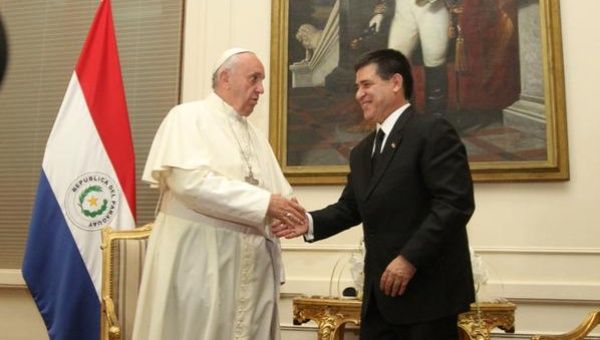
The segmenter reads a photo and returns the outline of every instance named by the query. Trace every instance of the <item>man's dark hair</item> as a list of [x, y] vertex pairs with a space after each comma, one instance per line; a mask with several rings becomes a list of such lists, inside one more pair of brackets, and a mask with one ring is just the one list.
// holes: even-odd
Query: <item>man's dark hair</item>
[[364, 67], [370, 64], [375, 64], [377, 67], [377, 75], [384, 80], [388, 80], [396, 73], [401, 75], [403, 79], [404, 94], [407, 101], [411, 98], [413, 91], [413, 80], [410, 63], [406, 57], [399, 51], [392, 49], [382, 49], [367, 53], [360, 57], [360, 58], [354, 67], [355, 72]]

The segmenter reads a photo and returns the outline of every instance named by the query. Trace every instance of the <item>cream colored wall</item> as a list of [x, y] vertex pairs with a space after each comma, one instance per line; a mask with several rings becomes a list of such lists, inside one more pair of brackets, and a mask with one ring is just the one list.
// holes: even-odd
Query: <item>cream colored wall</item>
[[[600, 304], [600, 221], [600, 216], [594, 213], [600, 199], [600, 152], [594, 136], [600, 128], [600, 104], [596, 100], [597, 93], [596, 79], [600, 74], [600, 67], [595, 61], [600, 59], [600, 30], [593, 15], [600, 11], [600, 2], [593, 0], [561, 1], [571, 178], [569, 182], [547, 183], [528, 183], [476, 184], [477, 210], [469, 226], [471, 244], [483, 258], [490, 271], [489, 283], [479, 292], [482, 298], [506, 297], [518, 303], [517, 328], [518, 333], [547, 332], [558, 332], [576, 325], [588, 310]], [[215, 46], [199, 56], [187, 52], [185, 57], [186, 65], [205, 72], [218, 53], [229, 46], [240, 45], [256, 50], [265, 63], [268, 73], [269, 47], [270, 0], [253, 1], [251, 6], [244, 1], [229, 0], [218, 4], [206, 3], [190, 3], [199, 9], [190, 11], [196, 18], [192, 31], [188, 31], [187, 51], [205, 46]], [[283, 290], [288, 296], [296, 294], [328, 294], [330, 272], [338, 259], [347, 257], [357, 245], [360, 237], [360, 228], [355, 229], [317, 244], [309, 246], [298, 240], [284, 242], [284, 256], [288, 278]], [[298, 198], [309, 209], [319, 208], [336, 200], [341, 190], [339, 186], [304, 186], [295, 188]], [[209, 90], [208, 76], [191, 79], [184, 84], [184, 100], [200, 98]], [[268, 132], [268, 88], [261, 103], [251, 118], [263, 131]], [[284, 324], [291, 327], [291, 309], [281, 311]], [[216, 22], [224, 29], [220, 35], [211, 24]]]
[[[524, 183], [476, 184], [477, 210], [469, 227], [472, 246], [482, 255], [490, 270], [490, 282], [481, 291], [483, 297], [492, 298], [502, 296], [518, 302], [517, 327], [519, 332], [558, 331], [578, 322], [584, 313], [594, 305], [600, 305], [600, 227], [600, 216], [593, 213], [600, 199], [600, 180], [595, 174], [600, 172], [600, 155], [594, 135], [600, 127], [600, 105], [595, 99], [595, 80], [600, 74], [599, 66], [593, 61], [600, 60], [600, 29], [595, 27], [593, 15], [600, 9], [600, 3], [593, 0], [561, 2], [571, 177], [571, 181], [555, 183]], [[269, 58], [269, 27], [270, 0], [254, 1], [250, 7], [245, 1], [232, 0], [217, 4], [193, 4], [199, 7], [194, 32], [188, 32], [188, 39], [197, 46], [216, 46], [202, 58], [186, 53], [186, 65], [205, 64], [226, 47], [240, 44], [256, 50], [267, 65]], [[289, 282], [282, 289], [286, 293], [328, 294], [331, 269], [339, 258], [346, 256], [359, 243], [360, 229], [355, 229], [315, 245], [307, 246], [296, 240], [284, 243], [286, 268]], [[337, 199], [342, 187], [336, 186], [295, 187], [298, 198], [308, 209], [319, 208]], [[196, 78], [184, 84], [184, 99], [201, 98], [209, 88], [207, 79]], [[268, 128], [268, 91], [251, 119], [267, 134]], [[211, 22], [220, 22], [225, 29], [222, 34], [208, 34], [202, 24], [212, 27]], [[211, 13], [211, 18], [206, 21], [203, 13]], [[282, 320], [286, 320], [286, 311], [282, 310]]]
[[15, 286], [9, 287], [6, 284], [0, 285], [0, 340], [38, 340], [49, 339], [41, 317], [37, 310], [29, 292], [23, 285], [19, 287]]
[[[505, 297], [517, 303], [517, 333], [560, 332], [575, 326], [587, 311], [600, 305], [600, 216], [597, 212], [600, 200], [600, 144], [595, 137], [600, 132], [600, 105], [597, 80], [600, 75], [600, 25], [596, 17], [600, 10], [600, 2], [596, 0], [562, 0], [561, 5], [562, 27], [571, 181], [555, 183], [527, 183], [475, 184], [477, 209], [469, 226], [471, 245], [482, 255], [490, 270], [490, 280], [481, 293], [484, 298]], [[268, 76], [270, 53], [270, 16], [271, 0], [227, 0], [213, 1], [187, 0], [183, 82], [183, 101], [202, 98], [210, 89], [210, 67], [221, 51], [233, 45], [254, 49], [264, 62]], [[283, 288], [286, 298], [282, 301], [281, 317], [286, 339], [314, 339], [313, 329], [301, 330], [291, 324], [291, 306], [289, 297], [298, 294], [328, 294], [330, 272], [338, 259], [347, 257], [359, 242], [360, 228], [354, 229], [318, 244], [308, 246], [297, 240], [283, 242], [288, 282]], [[26, 292], [4, 286], [0, 283], [0, 339], [44, 339], [41, 320]], [[298, 198], [309, 209], [319, 208], [336, 200], [341, 190], [340, 186], [305, 186], [295, 188]], [[269, 91], [267, 82], [266, 92], [251, 119], [267, 135]], [[6, 275], [13, 278], [19, 274], [13, 272]]]

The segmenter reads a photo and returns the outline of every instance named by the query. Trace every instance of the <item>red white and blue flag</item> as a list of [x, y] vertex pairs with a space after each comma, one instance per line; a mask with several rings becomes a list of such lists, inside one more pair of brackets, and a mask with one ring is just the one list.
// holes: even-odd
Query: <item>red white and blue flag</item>
[[129, 229], [135, 227], [135, 171], [134, 154], [112, 16], [110, 0], [104, 0], [100, 4], [71, 79], [46, 146], [22, 269], [24, 278], [41, 313], [51, 339], [98, 339], [100, 335], [100, 298], [102, 267], [100, 228], [108, 224], [117, 229]]

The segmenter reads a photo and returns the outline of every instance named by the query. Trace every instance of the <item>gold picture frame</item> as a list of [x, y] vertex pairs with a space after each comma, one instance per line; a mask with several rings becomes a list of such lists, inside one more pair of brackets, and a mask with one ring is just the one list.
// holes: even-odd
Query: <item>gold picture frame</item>
[[[467, 147], [472, 174], [475, 181], [485, 182], [532, 181], [560, 181], [569, 179], [566, 114], [559, 0], [495, 0], [493, 8], [477, 9], [474, 4], [482, 1], [458, 0], [456, 8], [447, 7], [456, 26], [465, 32], [453, 37], [453, 58], [447, 62], [448, 77], [448, 112], [453, 112], [454, 121]], [[270, 108], [270, 141], [285, 175], [292, 184], [344, 184], [348, 172], [347, 157], [352, 146], [372, 128], [360, 121], [358, 106], [351, 106], [354, 78], [342, 66], [353, 52], [352, 47], [364, 42], [364, 48], [381, 45], [382, 39], [368, 25], [371, 7], [380, 12], [393, 2], [389, 0], [272, 0]], [[492, 65], [483, 66], [478, 74], [475, 67], [462, 73], [460, 63], [486, 61], [502, 54], [494, 50], [491, 58], [487, 58], [485, 48], [477, 46], [478, 41], [494, 40], [494, 46], [507, 46], [503, 50], [508, 57]], [[478, 34], [487, 33], [481, 29], [490, 21], [489, 36], [471, 37], [461, 14], [471, 18], [477, 18]], [[486, 89], [487, 84], [476, 83], [483, 78], [498, 82], [487, 103], [477, 104], [477, 100], [488, 100], [474, 89]], [[514, 90], [506, 96], [512, 104], [493, 104], [511, 81], [497, 81], [507, 74], [512, 80]], [[424, 86], [418, 87], [419, 74], [415, 78], [415, 105], [419, 107], [419, 92]], [[491, 109], [469, 109], [469, 105], [484, 107], [488, 105]], [[469, 90], [476, 99], [468, 103]], [[510, 48], [510, 41], [516, 41], [516, 48]], [[464, 21], [465, 27], [458, 27]]]

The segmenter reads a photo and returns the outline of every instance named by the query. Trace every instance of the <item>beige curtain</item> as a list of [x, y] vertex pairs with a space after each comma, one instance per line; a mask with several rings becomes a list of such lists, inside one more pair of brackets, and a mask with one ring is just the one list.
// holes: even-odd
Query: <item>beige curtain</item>
[[[0, 0], [0, 12], [8, 35], [10, 59], [0, 92], [0, 269], [20, 268], [34, 199], [46, 142], [97, 7], [99, 0]], [[112, 0], [112, 4], [122, 71], [136, 154], [138, 222], [142, 224], [152, 220], [157, 197], [155, 193], [140, 183], [141, 172], [154, 134], [163, 117], [179, 99], [183, 6], [183, 0]]]

